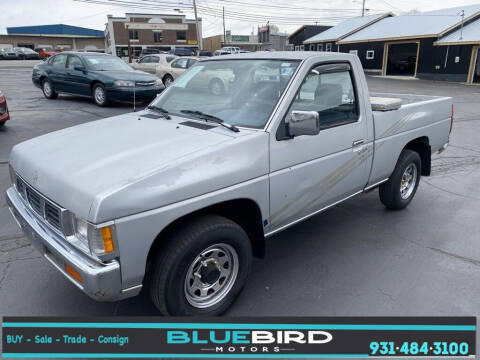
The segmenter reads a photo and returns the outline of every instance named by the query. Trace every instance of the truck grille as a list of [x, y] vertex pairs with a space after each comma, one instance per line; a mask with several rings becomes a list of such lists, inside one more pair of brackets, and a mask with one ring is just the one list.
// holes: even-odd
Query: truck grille
[[63, 232], [62, 225], [62, 209], [50, 201], [35, 190], [31, 186], [24, 182], [21, 178], [17, 176], [16, 179], [15, 184], [17, 191], [26, 202], [30, 205], [31, 209], [45, 220], [49, 224], [56, 229]]

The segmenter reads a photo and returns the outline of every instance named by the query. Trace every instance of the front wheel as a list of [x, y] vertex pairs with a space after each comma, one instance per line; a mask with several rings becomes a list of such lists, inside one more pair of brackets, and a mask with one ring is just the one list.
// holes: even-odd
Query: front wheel
[[394, 210], [399, 210], [405, 208], [413, 198], [417, 190], [421, 175], [421, 159], [418, 153], [411, 150], [406, 149], [401, 152], [395, 168], [389, 180], [378, 188], [381, 202], [388, 208]]
[[252, 263], [252, 251], [250, 241], [244, 230], [236, 223], [223, 217], [212, 215], [207, 215], [195, 219], [185, 224], [179, 229], [172, 233], [166, 245], [160, 248], [156, 255], [150, 285], [150, 291], [153, 302], [162, 314], [175, 316], [196, 315], [205, 315], [212, 316], [221, 314], [228, 309], [245, 284]]

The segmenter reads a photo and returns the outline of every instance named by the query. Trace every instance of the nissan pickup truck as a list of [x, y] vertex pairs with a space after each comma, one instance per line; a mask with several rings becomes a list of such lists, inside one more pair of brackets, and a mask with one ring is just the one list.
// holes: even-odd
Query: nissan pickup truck
[[[431, 155], [447, 148], [453, 120], [452, 98], [402, 94], [370, 94], [360, 61], [356, 56], [341, 53], [299, 52], [259, 52], [222, 56], [199, 61], [180, 77], [145, 109], [60, 130], [18, 144], [12, 150], [10, 160], [12, 186], [6, 191], [8, 206], [22, 230], [44, 257], [81, 291], [96, 300], [114, 301], [137, 295], [145, 285], [158, 311], [170, 315], [217, 315], [228, 309], [247, 281], [253, 258], [264, 256], [265, 239], [356, 195], [378, 188], [381, 202], [389, 209], [401, 210], [412, 201], [422, 175], [429, 176], [431, 169]], [[229, 81], [220, 91], [210, 92], [209, 80], [227, 74]]]

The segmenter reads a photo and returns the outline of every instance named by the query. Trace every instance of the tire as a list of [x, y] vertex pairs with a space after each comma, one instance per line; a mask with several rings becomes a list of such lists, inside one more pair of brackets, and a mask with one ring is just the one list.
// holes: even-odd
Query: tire
[[252, 263], [252, 250], [250, 241], [245, 231], [237, 224], [230, 220], [220, 216], [212, 215], [207, 215], [193, 219], [170, 233], [167, 243], [159, 248], [155, 255], [150, 281], [150, 292], [153, 303], [162, 314], [174, 316], [211, 316], [220, 315], [228, 309], [242, 289], [246, 281]]
[[98, 83], [93, 86], [92, 90], [92, 94], [95, 104], [101, 107], [103, 107], [108, 106], [109, 102], [107, 92], [105, 88], [102, 84]]
[[404, 149], [400, 155], [395, 168], [389, 180], [379, 187], [379, 194], [381, 202], [388, 208], [394, 210], [401, 210], [408, 206], [408, 205], [414, 197], [418, 187], [421, 175], [421, 159], [419, 154], [413, 150]]
[[6, 123], [6, 121], [2, 121], [1, 123], [0, 121], [0, 129], [4, 127]]
[[224, 94], [225, 90], [225, 88], [223, 82], [219, 79], [212, 79], [210, 82], [209, 87], [210, 93], [213, 95], [220, 95]]
[[44, 79], [42, 82], [42, 91], [44, 95], [47, 99], [55, 99], [58, 97], [58, 93], [54, 90], [53, 86], [49, 80], [48, 79]]
[[169, 87], [174, 81], [173, 77], [170, 75], [168, 74], [164, 76], [162, 80], [163, 84], [164, 84], [165, 88]]

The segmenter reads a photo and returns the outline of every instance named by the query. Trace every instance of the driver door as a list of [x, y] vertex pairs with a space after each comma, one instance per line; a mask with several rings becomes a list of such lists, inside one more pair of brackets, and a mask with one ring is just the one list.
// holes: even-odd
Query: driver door
[[[314, 66], [307, 75], [295, 96], [285, 117], [279, 125], [277, 133], [272, 135], [271, 144], [270, 205], [271, 209], [269, 230], [274, 231], [311, 215], [326, 207], [361, 191], [367, 183], [370, 168], [368, 160], [370, 155], [363, 142], [367, 137], [366, 117], [361, 113], [354, 76], [349, 64], [340, 62], [339, 64], [319, 65]], [[294, 110], [318, 112], [320, 120], [320, 132], [316, 135], [305, 135], [292, 138], [287, 135], [285, 125]]]

